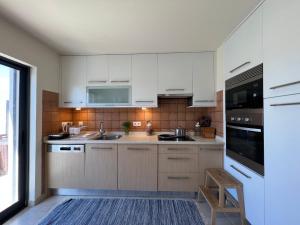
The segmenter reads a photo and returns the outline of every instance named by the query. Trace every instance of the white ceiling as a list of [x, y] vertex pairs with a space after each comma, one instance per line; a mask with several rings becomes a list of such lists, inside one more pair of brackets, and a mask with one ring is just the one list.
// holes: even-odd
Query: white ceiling
[[74, 0], [0, 0], [0, 14], [49, 45], [62, 54], [89, 54], [112, 53], [140, 53], [163, 52], [186, 52], [216, 50], [227, 36], [256, 6], [261, 0]]

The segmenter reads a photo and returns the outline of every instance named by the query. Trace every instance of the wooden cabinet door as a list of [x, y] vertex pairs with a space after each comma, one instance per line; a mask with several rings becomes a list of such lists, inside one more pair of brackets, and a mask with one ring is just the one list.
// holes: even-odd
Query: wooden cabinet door
[[192, 71], [193, 69], [192, 54], [186, 53], [171, 53], [169, 54], [158, 54], [158, 87], [159, 94], [192, 94]]
[[58, 152], [60, 153], [54, 152], [47, 152], [47, 163], [48, 185], [49, 188], [79, 188], [83, 187], [84, 179], [84, 153], [72, 153]]
[[87, 56], [86, 59], [86, 86], [101, 86], [107, 84], [109, 80], [108, 67], [108, 56], [106, 55], [98, 55], [94, 56]]
[[300, 1], [296, 0], [283, 1], [275, 0], [269, 0], [264, 2], [263, 11], [263, 40], [264, 62], [264, 98], [300, 93], [300, 44], [299, 40], [300, 32], [300, 17], [299, 13], [300, 5]]
[[249, 16], [246, 20], [232, 35], [224, 44], [224, 71], [225, 79], [228, 79], [258, 65], [262, 63], [262, 7], [259, 7], [253, 14]]
[[157, 107], [157, 93], [158, 75], [157, 54], [138, 54], [132, 56], [132, 99], [133, 105], [143, 107]]
[[86, 103], [86, 58], [83, 56], [62, 56], [61, 59], [61, 88], [60, 86], [61, 92], [61, 107], [84, 107]]
[[113, 144], [86, 144], [85, 169], [85, 181], [84, 186], [88, 189], [117, 189], [117, 145]]
[[216, 102], [215, 89], [215, 84], [214, 61], [214, 52], [207, 52], [205, 53], [197, 53], [193, 54], [193, 106], [202, 107], [211, 107], [215, 106]]
[[132, 60], [131, 55], [109, 55], [109, 73], [110, 83], [114, 85], [127, 85], [131, 83], [131, 76], [132, 70], [131, 72]]
[[157, 191], [157, 145], [141, 145], [137, 144], [133, 145], [124, 145], [120, 144], [118, 147], [118, 188], [122, 190], [128, 190], [151, 191]]

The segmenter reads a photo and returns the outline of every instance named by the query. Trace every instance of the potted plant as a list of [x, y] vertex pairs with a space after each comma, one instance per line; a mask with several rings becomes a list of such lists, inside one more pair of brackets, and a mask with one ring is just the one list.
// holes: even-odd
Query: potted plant
[[131, 122], [130, 121], [127, 121], [123, 122], [122, 126], [124, 130], [126, 136], [127, 135], [129, 134], [129, 131], [131, 127]]

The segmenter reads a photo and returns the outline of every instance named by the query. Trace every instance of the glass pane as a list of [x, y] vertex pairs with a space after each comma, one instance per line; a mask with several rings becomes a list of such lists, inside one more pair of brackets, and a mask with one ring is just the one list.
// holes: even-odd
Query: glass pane
[[0, 134], [0, 212], [1, 212], [15, 203], [19, 201], [18, 186], [18, 169], [19, 164], [18, 153], [18, 105], [18, 95], [19, 71], [5, 66], [0, 64]]
[[129, 87], [115, 88], [107, 88], [103, 87], [105, 88], [90, 88], [88, 91], [88, 102], [92, 104], [129, 104], [130, 102], [130, 89]]

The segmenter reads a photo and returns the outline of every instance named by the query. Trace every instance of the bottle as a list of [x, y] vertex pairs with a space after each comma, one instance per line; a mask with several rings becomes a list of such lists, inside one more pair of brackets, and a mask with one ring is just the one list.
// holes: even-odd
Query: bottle
[[147, 121], [146, 128], [146, 133], [148, 136], [152, 135], [153, 132], [152, 125], [151, 121]]

